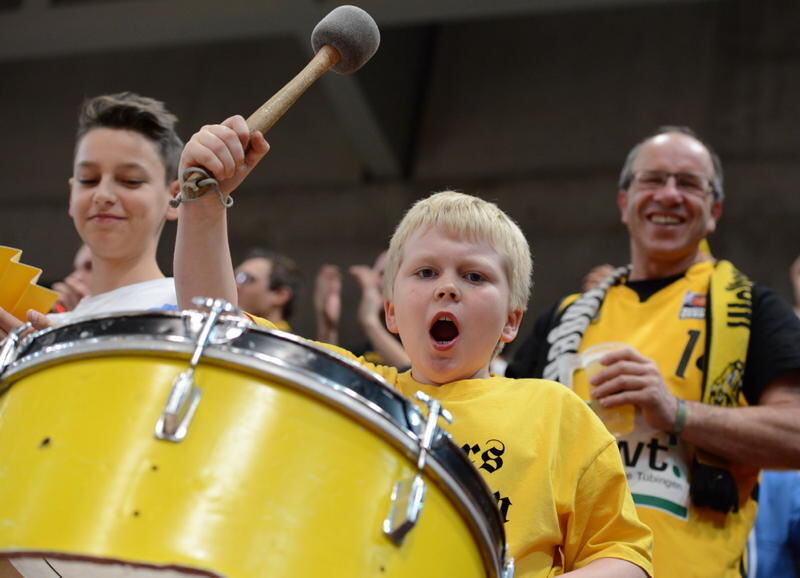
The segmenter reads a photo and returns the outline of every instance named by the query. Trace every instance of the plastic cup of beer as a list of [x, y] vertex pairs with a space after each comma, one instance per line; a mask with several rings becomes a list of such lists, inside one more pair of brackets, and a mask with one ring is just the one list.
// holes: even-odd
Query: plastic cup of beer
[[[611, 433], [617, 437], [628, 434], [633, 431], [635, 424], [635, 407], [631, 404], [626, 404], [610, 408], [603, 407], [598, 400], [592, 399], [592, 408]], [[580, 366], [583, 370], [587, 381], [607, 367], [599, 363], [601, 359], [611, 352], [632, 347], [627, 344], [620, 342], [606, 342], [591, 346], [580, 353]], [[591, 395], [595, 387], [590, 382], [589, 386]]]

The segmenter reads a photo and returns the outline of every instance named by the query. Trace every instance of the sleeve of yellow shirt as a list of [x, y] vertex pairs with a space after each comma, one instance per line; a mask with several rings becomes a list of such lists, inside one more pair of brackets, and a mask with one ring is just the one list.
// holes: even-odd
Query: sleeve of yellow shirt
[[[575, 500], [564, 548], [567, 567], [579, 568], [598, 558], [620, 558], [635, 563], [652, 576], [653, 572], [649, 554], [652, 550], [652, 535], [639, 521], [620, 460], [620, 455], [616, 445], [612, 443], [606, 446], [589, 465], [580, 477], [575, 495]], [[634, 533], [640, 527], [645, 531]]]
[[259, 317], [246, 312], [242, 313], [249, 318], [252, 322], [259, 326], [264, 327], [271, 329], [277, 329], [277, 327], [271, 322], [264, 318]]

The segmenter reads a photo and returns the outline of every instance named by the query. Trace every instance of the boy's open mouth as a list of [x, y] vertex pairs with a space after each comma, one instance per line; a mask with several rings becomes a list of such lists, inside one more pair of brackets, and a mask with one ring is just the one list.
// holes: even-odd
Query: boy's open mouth
[[459, 330], [453, 318], [445, 314], [443, 314], [436, 318], [429, 331], [430, 335], [435, 342], [442, 345], [450, 343], [457, 338], [459, 334]]

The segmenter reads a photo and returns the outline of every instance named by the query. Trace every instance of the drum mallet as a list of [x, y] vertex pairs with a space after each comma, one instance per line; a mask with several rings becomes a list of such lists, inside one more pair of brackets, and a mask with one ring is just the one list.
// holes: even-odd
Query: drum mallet
[[[315, 27], [311, 35], [311, 44], [316, 54], [303, 70], [253, 113], [246, 121], [250, 130], [265, 133], [278, 121], [307, 89], [326, 72], [331, 69], [342, 74], [349, 74], [361, 68], [377, 51], [380, 41], [380, 32], [372, 17], [362, 9], [351, 5], [342, 5], [329, 12]], [[215, 187], [217, 182], [202, 169], [190, 168], [184, 176], [183, 188], [188, 198], [199, 197], [199, 190], [209, 186]], [[181, 201], [180, 195], [169, 203], [176, 208]], [[226, 201], [229, 203], [233, 200], [229, 197]]]

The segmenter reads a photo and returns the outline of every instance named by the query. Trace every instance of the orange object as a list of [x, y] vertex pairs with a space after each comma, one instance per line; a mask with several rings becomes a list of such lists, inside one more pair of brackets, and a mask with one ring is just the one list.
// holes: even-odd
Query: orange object
[[24, 322], [26, 314], [29, 309], [33, 309], [41, 313], [48, 313], [58, 297], [58, 293], [36, 284], [43, 270], [19, 262], [22, 251], [9, 247], [0, 246], [0, 307]]

